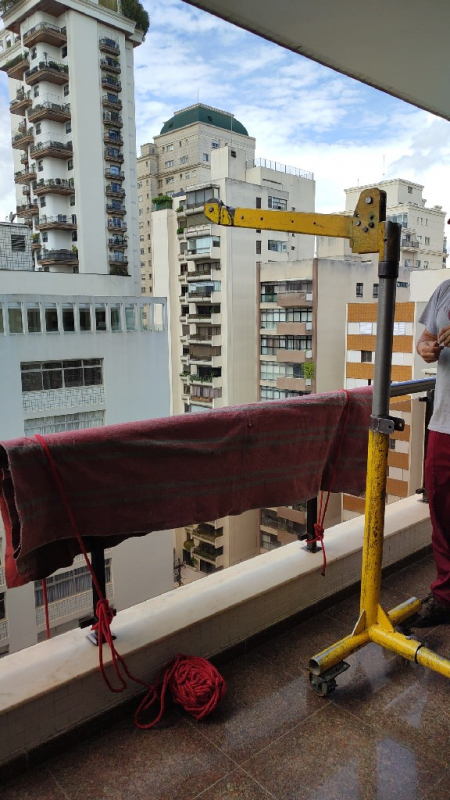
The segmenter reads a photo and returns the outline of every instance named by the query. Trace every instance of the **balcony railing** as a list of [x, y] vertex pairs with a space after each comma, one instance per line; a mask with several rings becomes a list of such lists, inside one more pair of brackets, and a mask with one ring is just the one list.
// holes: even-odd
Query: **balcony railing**
[[105, 58], [100, 59], [100, 67], [103, 69], [119, 74], [121, 71], [121, 67], [120, 62], [113, 59]]
[[27, 92], [20, 90], [16, 93], [16, 97], [10, 104], [10, 113], [17, 114], [23, 116], [25, 115], [25, 110], [32, 105], [31, 91]]
[[110, 179], [114, 181], [120, 181], [124, 180], [125, 176], [124, 172], [121, 171], [117, 172], [113, 172], [110, 167], [106, 167], [105, 170], [105, 177]]
[[104, 111], [103, 114], [103, 121], [107, 123], [111, 123], [117, 126], [117, 127], [121, 127], [123, 123], [122, 116], [117, 113]]
[[104, 142], [114, 144], [118, 146], [120, 146], [123, 144], [123, 140], [120, 134], [108, 130], [104, 132]]
[[107, 225], [108, 229], [113, 230], [127, 231], [127, 224], [121, 220], [121, 221], [117, 220], [119, 221], [108, 220], [108, 224]]
[[104, 150], [104, 156], [106, 160], [119, 162], [121, 163], [124, 161], [124, 157], [122, 153], [115, 153], [112, 149], [108, 148]]
[[108, 259], [110, 264], [128, 264], [128, 257], [122, 254], [118, 254], [117, 253], [113, 254], [109, 254]]
[[42, 250], [37, 257], [37, 261], [40, 263], [44, 262], [49, 263], [56, 263], [61, 262], [73, 264], [78, 264], [78, 250], [72, 251], [61, 249], [59, 250]]
[[12, 141], [12, 147], [15, 149], [27, 149], [28, 144], [34, 141], [34, 128], [23, 129], [19, 129], [13, 132]]
[[124, 197], [126, 193], [124, 189], [122, 188], [118, 189], [114, 189], [110, 184], [105, 187], [105, 191], [106, 195], [116, 197]]
[[29, 168], [22, 170], [17, 171], [14, 175], [14, 179], [16, 183], [22, 183], [29, 182], [36, 178], [36, 167], [34, 163]]
[[106, 207], [107, 212], [111, 214], [117, 214], [122, 215], [126, 214], [126, 208], [125, 206], [121, 204], [122, 205], [107, 204]]
[[112, 237], [108, 239], [108, 247], [113, 248], [113, 247], [120, 248], [125, 248], [128, 246], [128, 242], [126, 238], [119, 236], [115, 236], [117, 237]]
[[38, 157], [43, 157], [47, 152], [54, 155], [65, 158], [70, 158], [73, 151], [72, 143], [63, 143], [56, 141], [49, 141], [45, 142], [40, 142], [30, 148], [30, 153]]
[[115, 55], [120, 55], [120, 48], [117, 42], [111, 39], [107, 38], [101, 38], [99, 41], [99, 47], [101, 51], [111, 53]]
[[24, 74], [29, 67], [28, 52], [18, 54], [15, 58], [14, 58], [7, 62], [2, 66], [0, 68], [1, 70], [6, 72], [9, 77], [17, 80], [21, 80]]
[[104, 106], [113, 108], [118, 109], [122, 109], [122, 101], [119, 99], [121, 98], [113, 99], [107, 96], [109, 95], [103, 95], [102, 98], [102, 103]]
[[74, 180], [72, 179], [53, 178], [47, 180], [41, 179], [33, 186], [36, 195], [51, 194], [51, 193], [65, 195], [74, 195]]
[[103, 87], [112, 89], [114, 91], [120, 92], [122, 89], [121, 82], [111, 76], [103, 75], [101, 81]]
[[23, 44], [30, 47], [39, 42], [44, 42], [54, 46], [59, 47], [67, 41], [66, 27], [61, 28], [48, 22], [40, 22], [26, 32], [23, 36]]
[[408, 249], [409, 248], [419, 248], [420, 244], [419, 242], [415, 240], [411, 240], [404, 238], [401, 241], [401, 246]]
[[306, 171], [296, 167], [290, 166], [277, 162], [262, 158], [256, 158], [246, 161], [246, 169], [250, 169], [256, 167], [260, 167], [291, 175], [310, 180], [314, 180], [314, 175], [312, 172]]
[[28, 115], [29, 121], [39, 121], [43, 119], [49, 119], [62, 122], [70, 120], [71, 116], [70, 103], [60, 104], [45, 101], [34, 106]]
[[17, 206], [17, 216], [31, 216], [39, 211], [38, 207], [36, 203], [30, 203]]
[[72, 230], [76, 229], [77, 225], [72, 216], [62, 215], [58, 215], [56, 216], [43, 216], [39, 218], [38, 225], [37, 227], [42, 228], [57, 228], [68, 229]]
[[41, 62], [31, 69], [26, 71], [25, 74], [24, 79], [28, 85], [33, 85], [42, 80], [60, 85], [68, 82], [68, 65], [51, 61], [50, 61], [48, 62]]

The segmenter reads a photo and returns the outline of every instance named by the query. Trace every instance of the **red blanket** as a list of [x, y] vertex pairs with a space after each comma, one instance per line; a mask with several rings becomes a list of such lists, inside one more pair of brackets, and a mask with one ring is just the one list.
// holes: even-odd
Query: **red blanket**
[[[210, 520], [256, 508], [287, 505], [314, 497], [321, 488], [361, 495], [365, 489], [368, 429], [372, 396], [371, 388], [233, 407], [197, 414], [49, 435], [46, 439], [88, 552], [95, 537], [101, 537], [105, 547], [112, 546], [129, 537]], [[5, 572], [8, 587], [18, 586], [35, 579], [45, 578], [57, 569], [71, 564], [79, 549], [41, 445], [36, 438], [21, 438], [0, 444], [0, 505], [6, 532]], [[342, 441], [332, 487], [330, 481], [342, 437]], [[345, 431], [340, 437], [345, 416]]]

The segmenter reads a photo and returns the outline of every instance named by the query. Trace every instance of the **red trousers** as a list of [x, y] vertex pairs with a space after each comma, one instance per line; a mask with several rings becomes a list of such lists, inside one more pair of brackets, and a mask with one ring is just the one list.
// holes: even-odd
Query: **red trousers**
[[429, 431], [429, 435], [425, 468], [425, 485], [427, 490], [432, 524], [432, 538], [433, 552], [437, 573], [437, 578], [431, 585], [432, 592], [438, 602], [450, 606], [450, 435], [433, 431]]

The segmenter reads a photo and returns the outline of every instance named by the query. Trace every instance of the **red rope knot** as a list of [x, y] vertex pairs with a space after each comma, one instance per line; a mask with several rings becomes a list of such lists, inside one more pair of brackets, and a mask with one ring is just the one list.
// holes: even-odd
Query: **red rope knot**
[[314, 525], [315, 538], [314, 541], [317, 542], [323, 542], [324, 534], [324, 526], [317, 522]]
[[[159, 673], [154, 684], [142, 701], [135, 715], [136, 726], [143, 729], [149, 729], [159, 722], [164, 712], [166, 691], [170, 690], [173, 701], [181, 706], [197, 720], [201, 720], [214, 710], [226, 692], [226, 683], [215, 667], [208, 661], [200, 657], [186, 656], [180, 654]], [[159, 702], [160, 708], [155, 719], [148, 723], [141, 723], [138, 719], [141, 711], [146, 711], [154, 704]]]
[[114, 614], [112, 610], [108, 598], [103, 597], [98, 600], [96, 607], [96, 614], [98, 622], [92, 626], [92, 630], [98, 630], [100, 624], [100, 620], [105, 621], [110, 625], [114, 618]]

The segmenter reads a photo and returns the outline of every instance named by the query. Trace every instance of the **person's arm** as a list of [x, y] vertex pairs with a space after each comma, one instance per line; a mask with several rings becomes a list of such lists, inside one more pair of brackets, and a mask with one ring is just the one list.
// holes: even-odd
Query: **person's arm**
[[437, 361], [441, 352], [443, 345], [439, 344], [437, 336], [436, 336], [425, 329], [422, 334], [417, 343], [417, 352], [426, 363], [433, 363]]

